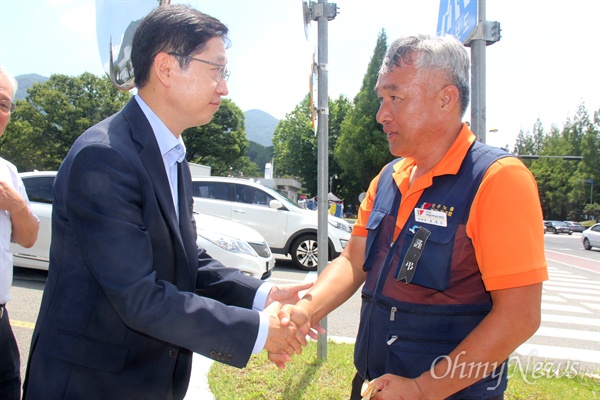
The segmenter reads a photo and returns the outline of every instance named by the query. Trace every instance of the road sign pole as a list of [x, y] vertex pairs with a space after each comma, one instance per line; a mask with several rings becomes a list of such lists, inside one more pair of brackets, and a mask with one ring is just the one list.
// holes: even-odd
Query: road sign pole
[[[329, 152], [328, 147], [328, 119], [329, 115], [328, 102], [328, 18], [324, 15], [320, 15], [317, 20], [318, 24], [318, 140], [318, 247], [318, 273], [320, 274], [326, 266], [328, 261], [328, 187], [327, 189], [329, 168], [328, 157]], [[318, 359], [327, 360], [327, 333], [319, 336], [317, 345], [318, 353]], [[327, 316], [321, 322], [322, 328], [327, 329]], [[328, 0], [320, 0], [318, 5], [326, 6]]]
[[[318, 24], [318, 54], [317, 71], [318, 83], [317, 116], [318, 172], [317, 180], [318, 228], [317, 240], [318, 250], [318, 273], [320, 274], [327, 265], [329, 256], [328, 245], [328, 184], [329, 166], [328, 159], [329, 155], [328, 120], [329, 116], [328, 99], [328, 22], [334, 19], [337, 14], [337, 5], [326, 0], [319, 0], [318, 3], [310, 1], [306, 5], [303, 1], [305, 17], [305, 30], [308, 29], [306, 21], [316, 20]], [[319, 336], [317, 346], [319, 359], [327, 360], [327, 333]], [[320, 321], [322, 328], [327, 329], [327, 316]]]
[[[472, 66], [471, 64], [471, 92], [472, 96], [471, 101], [471, 129], [475, 134], [480, 142], [486, 143], [486, 47], [487, 43], [483, 35], [476, 35], [478, 36], [470, 41]], [[486, 9], [485, 0], [478, 0], [478, 29], [483, 29], [486, 18]]]

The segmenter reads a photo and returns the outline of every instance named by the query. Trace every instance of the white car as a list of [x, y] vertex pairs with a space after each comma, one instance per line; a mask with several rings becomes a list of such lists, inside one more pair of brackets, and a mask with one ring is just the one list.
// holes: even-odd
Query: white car
[[[198, 245], [204, 248], [214, 258], [220, 261], [227, 266], [237, 268], [243, 273], [261, 279], [266, 279], [270, 276], [275, 260], [265, 240], [258, 232], [243, 225], [211, 216], [195, 214], [198, 235], [197, 240]], [[28, 194], [33, 212], [40, 218], [40, 228], [37, 241], [33, 247], [28, 250], [12, 242], [11, 247], [13, 254], [13, 264], [18, 267], [48, 270], [51, 233], [51, 221], [53, 194], [52, 187], [57, 171], [44, 171], [42, 172], [29, 172], [20, 174]]]
[[275, 263], [275, 259], [272, 254], [268, 245], [263, 236], [255, 230], [240, 224], [220, 218], [204, 214], [195, 214], [197, 233], [197, 244], [203, 248], [214, 258], [218, 260], [226, 266], [239, 269], [243, 273], [261, 279], [266, 279], [270, 276]]
[[591, 250], [592, 247], [600, 248], [600, 223], [597, 223], [582, 232], [581, 240], [583, 245], [586, 250]]
[[[273, 253], [285, 255], [289, 254], [297, 267], [304, 270], [316, 270], [318, 265], [317, 231], [318, 227], [318, 215], [315, 211], [303, 209], [276, 191], [250, 180], [224, 177], [193, 177], [194, 211], [227, 219], [253, 228], [264, 236]], [[329, 245], [327, 256], [329, 260], [338, 256], [346, 246], [351, 234], [351, 227], [346, 220], [329, 215], [328, 241]]]

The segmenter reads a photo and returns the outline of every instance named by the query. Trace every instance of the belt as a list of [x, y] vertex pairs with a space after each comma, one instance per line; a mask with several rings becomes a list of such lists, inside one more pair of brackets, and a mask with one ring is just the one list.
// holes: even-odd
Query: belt
[[0, 304], [0, 319], [2, 319], [4, 312], [5, 304]]

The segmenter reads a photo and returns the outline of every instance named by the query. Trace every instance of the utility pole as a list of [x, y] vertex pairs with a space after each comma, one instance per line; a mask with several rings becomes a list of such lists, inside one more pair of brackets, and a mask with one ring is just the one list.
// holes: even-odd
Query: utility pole
[[[318, 248], [318, 274], [322, 272], [327, 265], [328, 259], [328, 179], [329, 172], [328, 155], [328, 120], [329, 116], [328, 99], [328, 22], [334, 19], [337, 14], [337, 5], [326, 0], [319, 0], [318, 3], [310, 1], [307, 4], [303, 1], [305, 23], [313, 20], [318, 22], [318, 60], [317, 64], [318, 88], [317, 114], [318, 172], [317, 192], [318, 200], [318, 236], [317, 240]], [[327, 333], [319, 336], [317, 346], [319, 359], [327, 360]], [[320, 323], [323, 328], [327, 330], [327, 316]]]

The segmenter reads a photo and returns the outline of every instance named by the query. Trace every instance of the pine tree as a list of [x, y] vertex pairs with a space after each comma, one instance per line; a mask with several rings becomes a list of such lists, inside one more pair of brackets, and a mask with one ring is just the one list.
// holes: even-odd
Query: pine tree
[[360, 91], [353, 100], [354, 106], [348, 113], [341, 127], [341, 133], [334, 154], [335, 159], [343, 170], [342, 179], [349, 185], [346, 189], [348, 193], [346, 200], [350, 199], [353, 203], [358, 201], [358, 197], [361, 192], [366, 191], [371, 180], [381, 169], [386, 163], [394, 158], [389, 151], [387, 140], [381, 126], [376, 120], [376, 115], [379, 108], [379, 101], [374, 90], [378, 77], [378, 73], [387, 49], [387, 36], [383, 29], [378, 36], [374, 52], [367, 69]]

